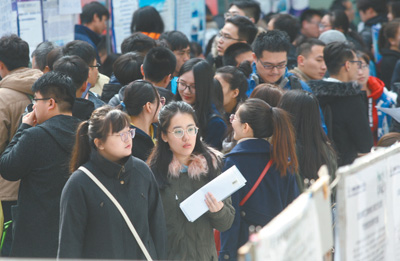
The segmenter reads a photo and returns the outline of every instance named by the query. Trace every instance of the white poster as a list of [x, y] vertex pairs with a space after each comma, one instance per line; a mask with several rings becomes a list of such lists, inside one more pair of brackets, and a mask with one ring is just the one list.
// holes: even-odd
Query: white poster
[[130, 37], [131, 33], [130, 27], [133, 13], [138, 9], [138, 0], [112, 0], [112, 9], [113, 13], [112, 20], [112, 24], [114, 39], [114, 43], [116, 47], [116, 51], [121, 54], [121, 44], [125, 38]]
[[[139, 7], [149, 6], [150, 5], [154, 7], [160, 14], [164, 23], [164, 31], [168, 31], [175, 30], [175, 13], [179, 10], [176, 10], [175, 5], [175, 0], [140, 0], [139, 3]], [[187, 0], [185, 0], [189, 2], [191, 1]]]
[[58, 0], [59, 2], [59, 13], [60, 15], [79, 14], [82, 12], [81, 1], [82, 0]]
[[310, 260], [321, 261], [323, 254], [321, 248], [318, 216], [315, 202], [309, 194], [303, 193], [278, 216], [260, 231], [258, 235], [258, 242], [255, 247], [256, 251], [256, 260], [270, 261], [289, 260]]
[[28, 42], [30, 50], [30, 55], [35, 50], [36, 46], [44, 40], [43, 37], [42, 14], [41, 9], [41, 0], [18, 0], [17, 3], [18, 12], [19, 20], [19, 30], [20, 38]]
[[391, 252], [392, 256], [400, 258], [400, 209], [399, 205], [400, 199], [400, 154], [396, 154], [387, 158], [388, 175], [387, 189], [388, 191], [387, 195], [388, 195], [388, 229], [389, 234], [388, 239], [389, 251]]
[[59, 14], [59, 7], [58, 0], [43, 0], [43, 11], [44, 31], [44, 35], [45, 41], [50, 41], [60, 46], [62, 46], [73, 40], [74, 40], [74, 36], [75, 16], [71, 14]]
[[12, 1], [10, 0], [3, 0], [1, 1], [0, 2], [0, 11], [1, 9], [0, 16], [0, 38], [4, 35], [11, 34], [18, 34], [17, 23], [16, 12], [14, 13], [12, 9]]

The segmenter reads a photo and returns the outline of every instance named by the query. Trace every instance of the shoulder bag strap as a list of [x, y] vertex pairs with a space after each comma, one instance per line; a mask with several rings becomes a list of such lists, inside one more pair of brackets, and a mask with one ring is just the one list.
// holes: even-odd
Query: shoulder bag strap
[[146, 248], [143, 243], [140, 237], [137, 233], [132, 223], [128, 217], [126, 213], [122, 207], [119, 203], [115, 198], [99, 180], [86, 168], [82, 166], [78, 168], [89, 176], [103, 191], [110, 199], [113, 202], [120, 212], [132, 233], [145, 256], [148, 261], [152, 261], [152, 259]]
[[239, 206], [243, 206], [251, 196], [259, 185], [273, 163], [272, 158], [267, 164], [263, 171], [256, 182], [251, 189], [244, 198], [240, 201]]

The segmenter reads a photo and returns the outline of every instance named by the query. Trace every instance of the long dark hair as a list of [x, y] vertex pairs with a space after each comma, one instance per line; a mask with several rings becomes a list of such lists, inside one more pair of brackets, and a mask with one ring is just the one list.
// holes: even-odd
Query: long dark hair
[[131, 23], [131, 33], [138, 32], [148, 32], [163, 33], [164, 29], [164, 24], [162, 19], [159, 13], [154, 7], [150, 6], [145, 6], [136, 10], [133, 15]]
[[[198, 123], [195, 112], [190, 105], [182, 101], [177, 102], [171, 102], [162, 108], [159, 114], [159, 125], [157, 135], [158, 143], [157, 143], [147, 161], [155, 176], [161, 189], [168, 186], [168, 168], [173, 158], [173, 154], [168, 143], [163, 141], [162, 134], [167, 135], [170, 124], [172, 118], [179, 113], [184, 114], [188, 114], [192, 116], [197, 126]], [[201, 155], [205, 157], [209, 169], [208, 176], [209, 180], [211, 180], [219, 174], [221, 170], [221, 161], [214, 152], [209, 149], [201, 140], [199, 135], [196, 136], [196, 143], [192, 154]], [[217, 161], [217, 167], [214, 167], [213, 161]]]
[[124, 94], [124, 99], [123, 101], [125, 105], [125, 109], [127, 113], [131, 116], [136, 116], [140, 114], [143, 110], [143, 106], [148, 102], [152, 103], [157, 100], [157, 108], [155, 113], [157, 113], [158, 109], [160, 105], [160, 98], [156, 89], [153, 84], [147, 81], [143, 80], [136, 80], [128, 85], [125, 89]]
[[298, 166], [297, 157], [295, 147], [295, 133], [288, 113], [281, 109], [272, 107], [263, 100], [256, 98], [250, 98], [240, 105], [238, 113], [241, 123], [248, 123], [252, 129], [255, 138], [268, 138], [272, 136], [271, 142], [272, 148], [272, 158], [278, 171], [280, 172], [281, 176], [285, 176], [288, 170], [292, 172], [297, 172]]
[[[214, 96], [213, 79], [214, 73], [209, 63], [202, 59], [198, 58], [194, 58], [185, 62], [182, 66], [177, 77], [181, 77], [184, 73], [188, 72], [193, 71], [195, 83], [195, 103], [193, 106], [197, 118], [199, 122], [200, 133], [203, 137], [207, 136], [207, 125], [209, 117], [212, 111], [212, 104], [214, 101]], [[180, 101], [182, 100], [178, 90], [175, 97], [175, 100]]]
[[285, 93], [282, 98], [278, 107], [281, 108], [290, 113], [293, 125], [296, 131], [296, 141], [300, 171], [301, 175], [305, 178], [312, 179], [318, 179], [318, 170], [323, 164], [327, 164], [330, 171], [337, 167], [332, 167], [332, 159], [336, 161], [335, 153], [329, 142], [328, 138], [322, 128], [318, 100], [313, 94], [302, 90], [292, 90]]
[[77, 129], [75, 144], [73, 150], [70, 165], [70, 171], [71, 173], [78, 169], [82, 165], [88, 161], [90, 157], [90, 153], [92, 149], [97, 150], [93, 140], [97, 138], [104, 142], [106, 141], [109, 133], [116, 133], [129, 126], [130, 122], [129, 116], [125, 113], [108, 105], [106, 105], [95, 110], [92, 114], [89, 120], [82, 122]]

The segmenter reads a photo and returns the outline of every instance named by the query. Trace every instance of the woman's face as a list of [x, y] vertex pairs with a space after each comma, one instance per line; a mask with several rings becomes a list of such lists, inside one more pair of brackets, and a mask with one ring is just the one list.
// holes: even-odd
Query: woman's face
[[154, 115], [153, 119], [153, 123], [158, 122], [158, 116], [161, 109], [164, 106], [165, 102], [165, 98], [163, 97], [158, 97], [158, 99], [156, 98], [154, 102], [152, 104], [152, 108], [155, 108], [152, 110], [152, 114]]
[[178, 80], [178, 90], [181, 97], [183, 101], [191, 105], [194, 105], [196, 100], [195, 85], [195, 83], [193, 71], [189, 71], [181, 75]]
[[[196, 144], [197, 130], [195, 132], [193, 128], [197, 128], [195, 122], [191, 114], [185, 113], [178, 113], [172, 117], [170, 121], [170, 125], [168, 129], [166, 134], [162, 132], [162, 138], [164, 142], [168, 142], [170, 149], [176, 158], [183, 164], [188, 165], [189, 158], [192, 153], [194, 149]], [[182, 133], [183, 131], [183, 136], [179, 137]]]
[[111, 161], [116, 162], [120, 161], [121, 159], [131, 155], [132, 141], [133, 136], [130, 131], [132, 130], [127, 126], [122, 130], [116, 133], [109, 133], [105, 141], [104, 142], [97, 139], [95, 139], [95, 143], [100, 154], [104, 157]]
[[[235, 104], [236, 106], [237, 100], [236, 101], [237, 94], [237, 90], [231, 90], [231, 87], [229, 83], [223, 79], [223, 78], [220, 74], [216, 74], [214, 78], [218, 80], [220, 83], [222, 87], [223, 95], [223, 103], [224, 107], [228, 107], [231, 104]], [[228, 112], [227, 110], [226, 112]]]
[[324, 15], [319, 26], [320, 34], [324, 32], [332, 29], [332, 26], [330, 20], [330, 15], [326, 14], [328, 15]]
[[368, 79], [370, 75], [369, 74], [369, 67], [367, 63], [361, 57], [360, 61], [362, 62], [362, 69], [360, 70], [358, 70], [358, 80], [357, 78], [358, 83], [364, 86], [367, 84]]
[[242, 107], [239, 107], [239, 108], [234, 115], [235, 116], [231, 116], [231, 121], [232, 127], [234, 131], [234, 135], [233, 138], [238, 141], [239, 140], [243, 138], [249, 137], [247, 133], [244, 130], [246, 123], [241, 123], [240, 114], [240, 108]]

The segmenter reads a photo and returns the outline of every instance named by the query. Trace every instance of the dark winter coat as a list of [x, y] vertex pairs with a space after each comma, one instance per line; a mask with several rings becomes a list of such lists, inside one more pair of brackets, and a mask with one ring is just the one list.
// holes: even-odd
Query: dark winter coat
[[380, 23], [381, 24], [385, 23], [387, 22], [387, 18], [386, 14], [381, 14], [367, 20], [364, 24], [364, 27], [360, 33], [360, 35], [362, 38], [366, 46], [367, 50], [371, 50], [372, 46], [372, 26], [373, 26]]
[[[116, 207], [102, 190], [82, 171], [76, 170], [71, 176], [64, 188], [61, 198], [60, 231], [60, 239], [58, 257], [77, 259], [81, 258], [100, 259], [130, 259], [141, 260], [146, 259], [122, 216]], [[104, 158], [94, 150], [89, 161], [84, 165], [110, 192], [124, 209], [150, 254], [153, 259], [165, 259], [166, 229], [163, 208], [157, 184], [152, 172], [144, 162], [133, 157], [128, 157], [124, 165], [120, 165]]]
[[331, 141], [333, 141], [338, 157], [338, 165], [341, 166], [351, 164], [358, 155], [358, 153], [368, 153], [373, 145], [373, 140], [369, 125], [366, 100], [361, 91], [361, 86], [354, 82], [333, 82], [321, 80], [319, 81], [310, 81], [309, 85], [318, 99], [325, 118], [328, 129], [328, 135]]
[[168, 260], [217, 260], [217, 255], [213, 233], [213, 229], [224, 231], [230, 228], [234, 217], [234, 210], [231, 204], [230, 198], [224, 200], [224, 206], [220, 211], [213, 213], [209, 211], [204, 214], [193, 222], [189, 222], [178, 205], [203, 186], [209, 182], [206, 170], [205, 160], [203, 156], [194, 156], [187, 170], [180, 172], [181, 164], [174, 158], [169, 167], [170, 172], [168, 178], [169, 185], [164, 188], [160, 189], [166, 218], [168, 237], [167, 246], [168, 256]]
[[100, 42], [101, 41], [101, 37], [96, 33], [87, 27], [83, 25], [75, 25], [74, 32], [74, 40], [81, 40], [87, 42], [95, 49], [96, 53], [96, 58], [97, 62], [100, 62], [100, 58], [98, 52], [97, 46]]
[[392, 74], [393, 76], [395, 66], [397, 62], [400, 58], [400, 52], [388, 49], [382, 49], [381, 52], [382, 58], [380, 62], [378, 67], [379, 69], [379, 77], [389, 89], [390, 91], [391, 84]]
[[22, 124], [0, 159], [0, 172], [5, 179], [12, 181], [21, 180], [17, 206], [12, 209], [14, 236], [11, 253], [12, 257], [56, 257], [58, 245], [59, 207], [61, 192], [69, 175], [68, 167], [71, 153], [75, 138], [75, 131], [79, 122], [78, 118], [62, 115], [57, 115], [34, 127], [26, 124]]
[[86, 120], [88, 120], [91, 116], [92, 112], [94, 111], [95, 107], [93, 102], [82, 98], [76, 98], [74, 103], [72, 112], [73, 116], [83, 121]]
[[[136, 129], [136, 133], [134, 139], [133, 137], [132, 150], [132, 156], [136, 157], [144, 161], [146, 161], [152, 150], [154, 146], [153, 138], [148, 135], [142, 130], [138, 128], [131, 124], [131, 128], [135, 128]], [[153, 133], [155, 136], [156, 132], [156, 126], [157, 125], [153, 124]]]
[[238, 168], [247, 181], [245, 186], [231, 196], [232, 200], [232, 204], [236, 211], [234, 221], [230, 229], [221, 233], [221, 249], [219, 257], [220, 260], [236, 260], [237, 250], [248, 241], [249, 235], [249, 226], [251, 225], [263, 227], [282, 211], [288, 205], [299, 195], [298, 187], [296, 181], [295, 175], [288, 172], [283, 178], [273, 165], [272, 165], [260, 184], [245, 204], [241, 208], [239, 205], [240, 201], [244, 198], [253, 186], [269, 161], [271, 157], [271, 146], [268, 141], [261, 139], [248, 139], [240, 142], [233, 148], [231, 152], [225, 155], [225, 159], [224, 170], [228, 169], [234, 165]]

